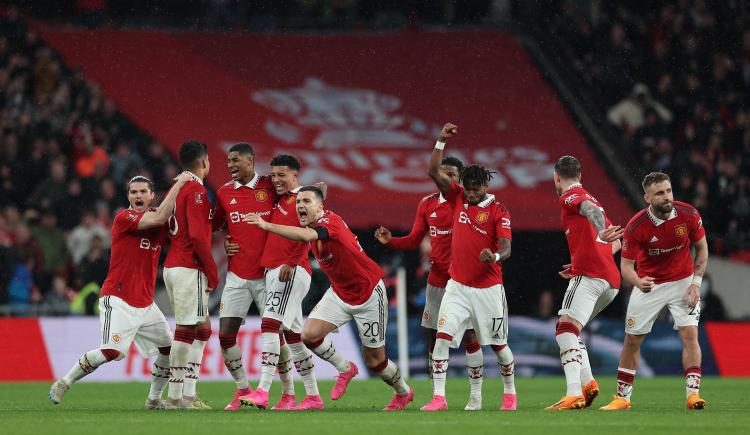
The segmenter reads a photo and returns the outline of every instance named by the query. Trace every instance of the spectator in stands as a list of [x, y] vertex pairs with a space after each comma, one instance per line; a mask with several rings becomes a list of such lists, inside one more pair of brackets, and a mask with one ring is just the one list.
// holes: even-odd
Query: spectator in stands
[[43, 273], [40, 279], [41, 290], [45, 292], [49, 289], [53, 276], [57, 274], [66, 274], [70, 258], [69, 253], [63, 232], [57, 226], [57, 219], [54, 213], [49, 210], [44, 210], [41, 216], [41, 221], [39, 225], [35, 225], [31, 230], [34, 241], [40, 246], [44, 255], [44, 262]]
[[101, 287], [107, 275], [109, 267], [109, 252], [105, 249], [103, 239], [96, 235], [92, 238], [90, 249], [80, 263], [76, 271], [74, 284], [78, 289], [90, 283], [94, 283]]
[[52, 282], [52, 289], [44, 298], [42, 305], [42, 313], [47, 316], [64, 316], [70, 314], [71, 309], [70, 304], [70, 297], [76, 293], [73, 290], [69, 288], [64, 277], [59, 276], [55, 276]]
[[68, 245], [68, 249], [72, 257], [74, 265], [78, 266], [92, 248], [92, 241], [95, 237], [99, 239], [99, 243], [103, 243], [104, 247], [108, 247], [110, 243], [110, 238], [109, 231], [97, 221], [95, 213], [90, 210], [85, 210], [82, 214], [81, 222], [70, 234], [67, 241]]
[[609, 109], [607, 116], [610, 122], [624, 131], [630, 134], [643, 126], [645, 122], [645, 115], [647, 110], [651, 109], [657, 113], [660, 122], [669, 123], [672, 119], [672, 115], [670, 111], [660, 103], [651, 97], [648, 87], [641, 83], [637, 83], [633, 88], [629, 96], [625, 98]]
[[60, 228], [67, 232], [71, 230], [79, 224], [81, 220], [81, 216], [83, 211], [91, 207], [90, 195], [83, 192], [81, 181], [75, 177], [68, 184], [66, 196], [60, 201], [53, 206], [56, 214], [59, 218], [59, 224]]
[[111, 172], [112, 178], [116, 185], [125, 185], [123, 184], [132, 177], [128, 177], [129, 171], [135, 170], [139, 170], [144, 167], [144, 162], [139, 153], [131, 148], [133, 148], [127, 141], [123, 140], [118, 142], [115, 148], [115, 154], [112, 160], [111, 167]]
[[29, 203], [34, 205], [39, 208], [48, 209], [65, 198], [67, 192], [66, 169], [65, 163], [61, 159], [57, 159], [49, 163], [49, 177], [45, 180], [39, 183], [34, 190], [29, 199]]

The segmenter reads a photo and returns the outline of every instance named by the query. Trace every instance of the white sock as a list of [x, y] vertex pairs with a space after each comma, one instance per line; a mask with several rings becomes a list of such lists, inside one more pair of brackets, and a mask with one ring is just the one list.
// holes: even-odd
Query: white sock
[[561, 363], [565, 374], [567, 386], [566, 396], [582, 396], [581, 377], [581, 354], [579, 346], [578, 336], [570, 332], [564, 332], [556, 336], [556, 340], [559, 346]]
[[583, 340], [579, 336], [579, 347], [581, 355], [581, 382], [584, 386], [590, 382], [594, 380], [593, 374], [591, 368], [586, 345]]
[[312, 354], [302, 342], [295, 343], [287, 343], [297, 372], [303, 380], [307, 396], [318, 396], [319, 392], [316, 379]]
[[618, 367], [617, 382], [617, 396], [621, 397], [629, 401], [630, 401], [632, 393], [633, 387], [634, 378], [637, 370]]
[[514, 379], [514, 359], [513, 354], [509, 346], [505, 345], [501, 350], [495, 352], [498, 359], [498, 363], [504, 386], [504, 394], [516, 394]]
[[445, 396], [446, 374], [449, 361], [449, 341], [439, 338], [436, 342], [432, 355], [433, 381], [433, 396]]
[[280, 342], [278, 332], [265, 332], [262, 334], [263, 342], [262, 349], [261, 376], [258, 388], [268, 392], [272, 383], [273, 378], [275, 375], [279, 361], [280, 347]]
[[202, 362], [203, 354], [207, 341], [195, 339], [189, 349], [188, 358], [187, 370], [185, 374], [185, 379], [183, 392], [183, 396], [192, 398], [196, 397], [196, 390]]
[[177, 340], [173, 340], [169, 357], [170, 365], [170, 374], [168, 390], [168, 398], [174, 400], [180, 400], [183, 396], [183, 388], [188, 362], [188, 357], [192, 344]]
[[237, 389], [247, 389], [249, 385], [242, 362], [242, 353], [238, 345], [235, 344], [231, 347], [226, 349], [222, 349], [222, 353], [224, 358], [224, 364], [234, 380], [237, 386]]
[[62, 379], [66, 384], [70, 385], [96, 370], [96, 369], [107, 361], [100, 349], [95, 349], [84, 354], [79, 360]]
[[347, 373], [350, 369], [349, 361], [344, 358], [341, 354], [337, 352], [333, 344], [327, 336], [320, 345], [311, 350], [320, 358], [329, 362], [341, 373]]
[[700, 366], [695, 366], [687, 369], [685, 373], [686, 399], [690, 394], [699, 393], [702, 373]]
[[379, 374], [386, 384], [392, 387], [398, 396], [404, 396], [409, 395], [410, 389], [403, 378], [397, 365], [389, 359], [386, 366]]
[[280, 347], [278, 366], [279, 375], [282, 385], [282, 394], [295, 395], [292, 373], [292, 368], [293, 366], [288, 345], [285, 344]]
[[170, 370], [169, 355], [166, 355], [159, 353], [155, 361], [152, 366], [152, 377], [148, 399], [153, 400], [160, 399], [169, 380], [170, 376]]
[[470, 394], [474, 397], [481, 397], [482, 393], [483, 375], [483, 364], [484, 360], [482, 348], [478, 348], [480, 349], [472, 353], [466, 351], [467, 368], [471, 391]]

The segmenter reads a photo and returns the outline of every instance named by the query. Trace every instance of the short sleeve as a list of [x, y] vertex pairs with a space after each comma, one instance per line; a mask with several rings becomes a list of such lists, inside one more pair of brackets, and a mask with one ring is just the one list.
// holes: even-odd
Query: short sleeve
[[139, 223], [142, 218], [144, 214], [143, 213], [139, 213], [133, 210], [126, 210], [117, 215], [113, 224], [113, 232], [118, 233], [127, 233], [137, 231]]
[[500, 206], [498, 209], [498, 218], [496, 224], [496, 233], [498, 239], [502, 238], [506, 238], [512, 241], [511, 218], [509, 211], [504, 207]]
[[452, 183], [449, 190], [445, 196], [446, 200], [452, 204], [454, 204], [457, 199], [461, 199], [464, 191], [463, 187], [456, 183]]
[[628, 225], [625, 230], [623, 237], [622, 245], [621, 256], [630, 260], [637, 260], [637, 254], [640, 244], [636, 237], [633, 229], [631, 225]]
[[692, 242], [696, 242], [702, 239], [705, 235], [705, 227], [704, 229], [702, 218], [696, 209], [693, 216], [693, 224], [690, 230], [690, 238]]
[[341, 226], [340, 221], [330, 214], [319, 219], [314, 228], [323, 228], [327, 231], [328, 235], [328, 239], [333, 240], [338, 239], [341, 230]]
[[559, 198], [561, 207], [574, 213], [579, 213], [580, 204], [586, 199], [585, 195], [582, 195], [573, 191], [569, 191]]

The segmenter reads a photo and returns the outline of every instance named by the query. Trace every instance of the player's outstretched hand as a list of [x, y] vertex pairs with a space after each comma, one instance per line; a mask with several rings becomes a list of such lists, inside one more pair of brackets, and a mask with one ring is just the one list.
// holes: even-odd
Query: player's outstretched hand
[[194, 178], [193, 174], [188, 171], [183, 171], [183, 172], [176, 176], [173, 180], [176, 184], [180, 184], [180, 185], [184, 184], [193, 180]]
[[232, 242], [231, 239], [231, 235], [227, 235], [225, 239], [224, 244], [225, 251], [230, 257], [236, 254], [240, 249], [238, 244]]
[[612, 242], [622, 237], [625, 231], [625, 229], [620, 226], [611, 226], [600, 231], [599, 231], [598, 235], [601, 240], [607, 242]]
[[380, 243], [384, 245], [388, 243], [389, 243], [392, 238], [392, 235], [390, 231], [386, 228], [382, 226], [380, 226], [380, 227], [376, 229], [374, 236]]
[[492, 263], [496, 261], [495, 257], [495, 253], [490, 249], [488, 248], [484, 248], [480, 253], [480, 254], [479, 258], [481, 262], [488, 263]]
[[458, 126], [449, 122], [444, 124], [439, 136], [439, 142], [446, 142], [450, 138], [454, 137], [458, 132]]
[[654, 278], [650, 277], [651, 276], [647, 276], [641, 278], [639, 277], [635, 284], [639, 289], [645, 293], [647, 293], [651, 291], [655, 285]]
[[258, 214], [254, 213], [248, 213], [243, 217], [242, 221], [251, 224], [257, 225], [259, 228], [264, 229], [264, 225], [267, 223]]
[[294, 269], [292, 266], [285, 264], [281, 266], [279, 273], [279, 281], [282, 282], [288, 282], [290, 281], [292, 277], [292, 273]]
[[567, 280], [568, 280], [574, 277], [573, 276], [571, 272], [572, 266], [572, 264], [566, 264], [562, 266], [562, 270], [557, 273], [563, 278]]
[[700, 287], [692, 283], [685, 291], [683, 298], [688, 304], [690, 308], [694, 308], [698, 304], [700, 300]]

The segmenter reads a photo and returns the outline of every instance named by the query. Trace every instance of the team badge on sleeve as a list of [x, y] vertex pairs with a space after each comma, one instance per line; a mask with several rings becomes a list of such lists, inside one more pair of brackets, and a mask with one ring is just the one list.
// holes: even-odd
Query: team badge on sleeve
[[257, 201], [262, 202], [266, 201], [268, 199], [268, 195], [265, 190], [255, 191], [255, 197]]
[[203, 204], [203, 200], [202, 193], [198, 192], [197, 191], [195, 198], [195, 204], [199, 204], [197, 205]]
[[678, 237], [683, 238], [687, 236], [688, 232], [687, 226], [684, 224], [680, 224], [675, 227], [675, 232]]

